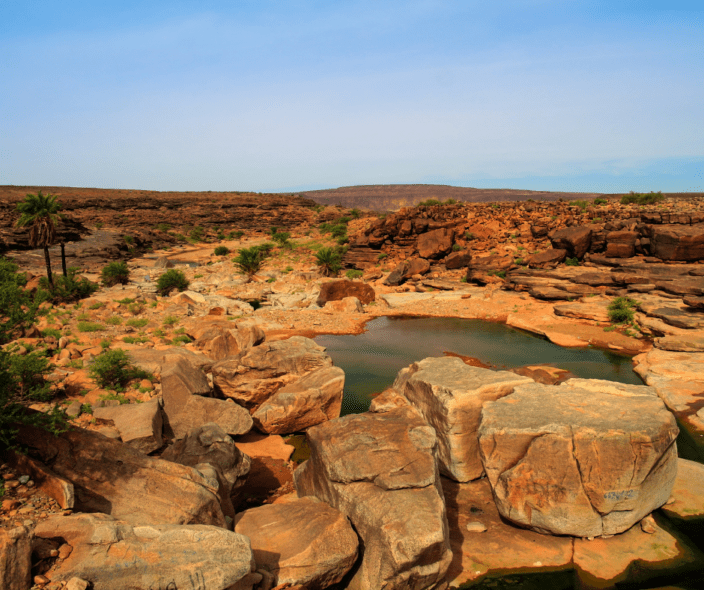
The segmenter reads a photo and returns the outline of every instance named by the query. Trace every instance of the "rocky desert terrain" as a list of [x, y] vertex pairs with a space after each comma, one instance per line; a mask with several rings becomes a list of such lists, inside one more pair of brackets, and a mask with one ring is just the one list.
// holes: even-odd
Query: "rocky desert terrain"
[[[65, 243], [68, 263], [98, 285], [107, 262], [126, 260], [130, 281], [99, 290], [77, 303], [46, 304], [38, 322], [6, 347], [17, 355], [44, 349], [53, 366], [48, 376], [55, 399], [31, 408], [45, 413], [58, 404], [72, 427], [56, 437], [33, 427], [20, 428], [17, 449], [4, 452], [0, 466], [4, 492], [0, 514], [0, 574], [5, 589], [225, 589], [424, 588], [516, 587], [525, 574], [544, 575], [545, 587], [615, 588], [617, 583], [694, 586], [704, 571], [701, 530], [704, 506], [704, 198], [665, 197], [647, 204], [622, 204], [620, 195], [542, 200], [535, 194], [500, 202], [462, 202], [390, 207], [402, 190], [390, 190], [381, 215], [354, 201], [351, 207], [327, 204], [325, 196], [218, 193], [163, 193], [41, 187], [60, 198], [65, 213], [51, 254], [55, 273], [61, 274], [59, 240]], [[555, 366], [527, 366], [513, 371], [486, 369], [478, 358], [419, 358], [379, 391], [368, 412], [339, 418], [346, 374], [312, 338], [324, 334], [356, 334], [378, 316], [471, 318], [504, 323], [567, 347], [596, 347], [630, 355], [643, 386], [564, 377]], [[40, 187], [0, 187], [0, 249], [28, 275], [27, 290], [37, 289], [45, 268], [42, 250], [29, 250], [27, 231], [15, 228], [17, 202]], [[92, 368], [111, 351], [123, 351], [139, 375], [117, 390], [100, 384]], [[232, 262], [237, 252], [272, 241], [272, 227], [290, 234], [272, 246], [262, 268], [250, 279]], [[169, 269], [180, 270], [189, 282], [184, 289], [158, 293], [158, 278]], [[341, 255], [339, 273], [326, 273], [317, 255], [327, 247]], [[688, 442], [688, 459], [678, 455], [676, 440]]]

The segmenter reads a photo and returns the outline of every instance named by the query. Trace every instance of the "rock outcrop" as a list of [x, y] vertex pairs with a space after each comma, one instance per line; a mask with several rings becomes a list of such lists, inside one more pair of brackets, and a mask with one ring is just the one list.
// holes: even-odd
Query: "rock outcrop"
[[308, 374], [294, 383], [284, 386], [257, 408], [252, 417], [258, 429], [269, 434], [285, 434], [303, 431], [314, 425], [339, 417], [341, 409], [345, 378], [344, 371], [338, 367], [325, 367]]
[[35, 530], [35, 536], [40, 539], [63, 539], [72, 549], [67, 557], [59, 561], [50, 572], [52, 582], [66, 582], [75, 577], [88, 581], [94, 590], [151, 590], [155, 588], [196, 588], [200, 590], [251, 590], [262, 578], [254, 572], [255, 565], [249, 540], [242, 535], [217, 527], [200, 525], [132, 524], [99, 514], [77, 514], [65, 517], [54, 517], [39, 523]]
[[243, 354], [216, 363], [212, 369], [214, 385], [218, 392], [252, 411], [257, 408], [285, 385], [292, 383], [311, 372], [332, 365], [332, 360], [325, 354], [324, 349], [308, 338], [295, 336], [287, 340], [281, 341], [265, 342], [248, 350]]
[[337, 280], [324, 283], [321, 285], [319, 294], [316, 303], [319, 306], [323, 306], [330, 301], [337, 301], [347, 297], [356, 297], [363, 304], [368, 304], [375, 300], [376, 295], [372, 286], [364, 282], [345, 280]]
[[481, 476], [484, 471], [479, 450], [477, 433], [484, 403], [498, 399], [512, 392], [517, 385], [532, 383], [531, 379], [506, 371], [496, 371], [467, 365], [461, 359], [453, 357], [428, 358], [400, 371], [392, 387], [406, 398], [410, 403], [436, 431], [438, 439], [438, 459], [441, 473], [458, 481], [466, 482]]
[[315, 496], [331, 505], [349, 518], [361, 539], [361, 562], [348, 588], [370, 590], [382, 588], [419, 590], [434, 587], [442, 582], [451, 559], [447, 521], [436, 460], [437, 440], [434, 432], [415, 411], [409, 408], [401, 408], [381, 414], [351, 415], [313, 427], [307, 432], [312, 455], [295, 471], [295, 484], [299, 496]]
[[147, 403], [139, 404], [128, 404], [110, 407], [94, 408], [93, 414], [96, 419], [112, 421], [119, 433], [122, 441], [147, 454], [159, 449], [163, 445], [162, 432], [163, 421], [160, 403], [156, 398]]
[[31, 585], [31, 567], [32, 539], [29, 530], [23, 526], [5, 529], [0, 527], [0, 580], [2, 584], [3, 590], [27, 590]]
[[34, 427], [21, 427], [17, 441], [35, 451], [51, 470], [72, 483], [75, 491], [75, 510], [85, 512], [100, 512], [138, 524], [204, 524], [225, 527], [225, 521], [217, 495], [217, 487], [196, 469], [145, 455], [126, 444], [80, 428], [74, 428], [56, 437], [45, 431]]
[[518, 386], [511, 395], [485, 405], [479, 430], [479, 439], [483, 462], [500, 512], [508, 520], [540, 532], [587, 537], [615, 534], [624, 531], [668, 500], [677, 470], [677, 454], [675, 442], [678, 430], [674, 417], [666, 408], [653, 389], [645, 386], [632, 386], [597, 380], [571, 379], [556, 387], [536, 384]]
[[357, 558], [358, 538], [346, 517], [338, 511], [313, 497], [305, 497], [296, 500], [253, 508], [238, 514], [235, 520], [234, 531], [249, 538], [257, 567], [272, 573], [274, 586], [304, 586], [309, 590], [322, 590], [341, 581], [354, 564]]

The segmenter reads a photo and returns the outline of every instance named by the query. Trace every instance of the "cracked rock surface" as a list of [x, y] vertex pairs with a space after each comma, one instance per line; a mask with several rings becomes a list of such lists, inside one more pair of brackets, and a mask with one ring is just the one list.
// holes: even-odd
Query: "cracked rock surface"
[[448, 525], [436, 458], [437, 444], [435, 433], [413, 409], [405, 407], [378, 414], [350, 415], [310, 428], [307, 433], [312, 456], [294, 472], [298, 496], [316, 496], [347, 516], [360, 537], [361, 562], [348, 587], [361, 590], [396, 589], [420, 590], [441, 584], [451, 560]]
[[615, 534], [624, 531], [668, 500], [677, 472], [677, 454], [675, 441], [678, 431], [675, 419], [652, 388], [595, 380], [571, 379], [558, 386], [534, 384], [517, 386], [512, 394], [484, 406], [479, 433], [480, 451], [499, 511], [507, 519], [519, 525], [544, 533], [590, 537]]

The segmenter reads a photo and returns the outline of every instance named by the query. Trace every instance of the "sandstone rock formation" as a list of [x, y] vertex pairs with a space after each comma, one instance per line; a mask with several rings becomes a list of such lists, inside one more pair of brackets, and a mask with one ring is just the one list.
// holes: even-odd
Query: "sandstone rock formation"
[[215, 485], [210, 487], [217, 487], [219, 499], [223, 512], [226, 516], [234, 517], [234, 509], [231, 499], [232, 494], [243, 485], [250, 468], [250, 458], [239, 450], [232, 439], [216, 423], [208, 423], [190, 431], [185, 438], [174, 443], [163, 452], [160, 458], [180, 464], [193, 467], [208, 478], [211, 467], [216, 479]]
[[356, 297], [361, 303], [366, 305], [375, 300], [375, 291], [371, 286], [364, 282], [345, 280], [338, 280], [322, 283], [316, 304], [322, 307], [328, 302], [340, 300], [346, 297]]
[[477, 435], [483, 403], [498, 399], [512, 392], [517, 385], [532, 383], [531, 379], [506, 371], [496, 371], [467, 365], [457, 357], [428, 358], [400, 371], [392, 387], [406, 398], [411, 404], [435, 430], [438, 438], [438, 459], [441, 472], [458, 481], [468, 481], [480, 477], [484, 470], [480, 456]]
[[212, 369], [214, 385], [217, 391], [227, 397], [231, 398], [248, 409], [254, 410], [282, 387], [317, 369], [332, 366], [332, 360], [324, 353], [324, 349], [308, 338], [296, 336], [284, 341], [265, 342], [248, 350], [243, 354], [216, 363]]
[[623, 531], [666, 502], [673, 486], [677, 468], [676, 438], [678, 430], [674, 417], [667, 410], [652, 388], [595, 380], [571, 379], [557, 387], [535, 384], [518, 386], [511, 395], [484, 406], [478, 435], [483, 462], [501, 514], [512, 522], [542, 532], [587, 537], [615, 534]]
[[77, 427], [56, 437], [44, 431], [33, 427], [21, 427], [17, 441], [34, 449], [49, 468], [73, 484], [75, 491], [75, 510], [86, 512], [101, 512], [131, 522], [142, 524], [204, 524], [224, 526], [225, 521], [217, 496], [217, 487], [195, 469], [148, 456], [125, 444]]
[[285, 434], [303, 431], [314, 425], [339, 417], [342, 403], [345, 377], [344, 371], [338, 367], [326, 367], [309, 373], [294, 383], [284, 386], [257, 408], [252, 415], [255, 424], [261, 431], [271, 434]]
[[96, 419], [112, 421], [119, 432], [121, 440], [146, 454], [159, 449], [163, 445], [162, 434], [162, 426], [163, 422], [160, 404], [156, 398], [147, 403], [139, 404], [128, 404], [111, 407], [95, 408], [92, 413]]
[[3, 590], [27, 590], [31, 585], [31, 564], [32, 540], [30, 532], [25, 526], [4, 529], [0, 527], [0, 580], [2, 584]]
[[200, 525], [132, 524], [101, 514], [78, 514], [65, 517], [55, 517], [42, 522], [35, 528], [35, 536], [40, 539], [63, 539], [72, 549], [69, 555], [58, 563], [51, 572], [52, 582], [65, 582], [76, 576], [91, 583], [94, 590], [151, 590], [155, 588], [197, 588], [201, 590], [250, 590], [262, 577], [254, 573], [255, 565], [249, 541], [245, 536], [217, 527]]
[[434, 587], [442, 581], [451, 559], [446, 516], [435, 455], [437, 444], [435, 433], [411, 408], [401, 408], [381, 414], [351, 415], [313, 427], [307, 433], [312, 456], [295, 471], [295, 484], [299, 496], [315, 496], [347, 515], [361, 539], [361, 562], [348, 588], [369, 590], [382, 588], [419, 590]]
[[358, 539], [347, 518], [338, 511], [313, 497], [304, 497], [287, 503], [266, 505], [239, 513], [235, 520], [235, 532], [249, 538], [257, 567], [273, 574], [275, 585], [283, 586], [287, 584], [304, 586], [309, 590], [321, 590], [339, 582], [355, 563], [357, 556]]

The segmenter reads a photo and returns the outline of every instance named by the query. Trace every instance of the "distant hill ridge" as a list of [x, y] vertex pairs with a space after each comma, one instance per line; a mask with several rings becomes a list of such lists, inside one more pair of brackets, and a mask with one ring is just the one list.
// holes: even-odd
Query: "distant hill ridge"
[[547, 201], [555, 201], [561, 198], [567, 200], [590, 199], [598, 197], [601, 193], [560, 192], [505, 189], [485, 189], [444, 185], [418, 184], [395, 184], [391, 185], [365, 185], [301, 192], [300, 195], [322, 204], [339, 205], [349, 208], [360, 208], [381, 211], [397, 210], [403, 207], [414, 206], [418, 203], [430, 199], [443, 201], [450, 199], [467, 202], [521, 201], [529, 199]]

